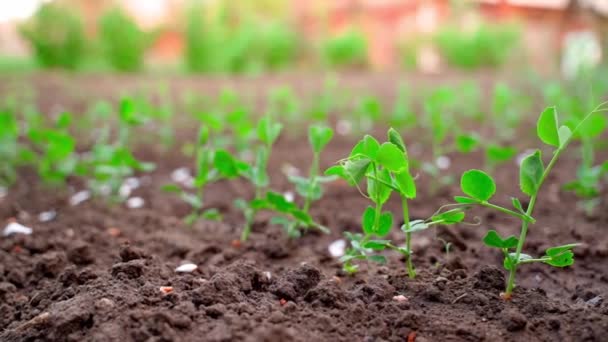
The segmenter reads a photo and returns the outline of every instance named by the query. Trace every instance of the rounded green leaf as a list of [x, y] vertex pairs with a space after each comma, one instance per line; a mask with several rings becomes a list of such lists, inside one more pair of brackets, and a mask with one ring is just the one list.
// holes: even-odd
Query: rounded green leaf
[[408, 167], [407, 160], [403, 151], [398, 147], [394, 144], [390, 142], [386, 142], [381, 145], [377, 152], [376, 161], [381, 165], [390, 171], [395, 172], [400, 172]]
[[530, 196], [531, 196], [537, 192], [541, 184], [542, 177], [544, 172], [544, 166], [541, 158], [541, 154], [540, 150], [538, 150], [524, 158], [521, 164], [520, 169], [520, 185], [521, 191]]
[[327, 126], [319, 125], [314, 125], [309, 128], [309, 142], [312, 147], [314, 152], [320, 153], [333, 137], [333, 130]]
[[402, 152], [406, 153], [406, 147], [401, 136], [394, 128], [390, 128], [388, 131], [388, 141], [392, 143], [398, 147]]
[[518, 246], [517, 245], [519, 240], [514, 236], [510, 236], [506, 238], [502, 238], [495, 230], [488, 231], [483, 239], [484, 244], [489, 247], [504, 249], [514, 248]]
[[393, 220], [392, 215], [390, 212], [386, 212], [380, 215], [378, 226], [375, 231], [375, 235], [382, 237], [386, 236], [390, 231], [392, 224]]
[[494, 181], [489, 175], [484, 172], [480, 170], [472, 169], [462, 174], [461, 181], [461, 188], [464, 193], [475, 199], [479, 201], [486, 201], [490, 199], [494, 194], [496, 190], [496, 186]]
[[370, 235], [374, 233], [375, 211], [371, 206], [368, 206], [363, 214], [362, 219], [362, 228], [365, 234]]
[[537, 125], [537, 134], [540, 139], [545, 143], [556, 147], [560, 147], [560, 142], [558, 130], [558, 124], [556, 108], [554, 107], [547, 107], [541, 114], [538, 120]]

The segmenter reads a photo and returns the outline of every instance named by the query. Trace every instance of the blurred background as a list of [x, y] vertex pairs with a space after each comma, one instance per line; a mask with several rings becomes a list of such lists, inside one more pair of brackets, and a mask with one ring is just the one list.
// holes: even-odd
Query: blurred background
[[580, 72], [606, 64], [608, 49], [608, 0], [276, 0], [22, 0], [14, 1], [2, 0], [0, 4], [0, 73], [25, 72], [43, 69], [62, 69], [86, 72], [147, 72], [245, 74], [314, 70], [379, 71], [408, 70], [436, 74], [448, 70], [513, 69], [574, 77]]

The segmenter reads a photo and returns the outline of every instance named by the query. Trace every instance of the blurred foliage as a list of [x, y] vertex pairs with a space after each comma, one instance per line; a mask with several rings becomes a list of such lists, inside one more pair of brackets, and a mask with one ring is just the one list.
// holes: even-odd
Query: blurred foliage
[[69, 69], [76, 69], [83, 58], [85, 45], [85, 39], [83, 27], [79, 15], [66, 8], [61, 5], [50, 2], [44, 3], [30, 19], [20, 27], [20, 32], [24, 38], [30, 45], [37, 61], [43, 67], [59, 67]]
[[322, 51], [324, 62], [331, 67], [350, 67], [366, 65], [367, 57], [367, 42], [365, 36], [361, 33], [355, 30], [350, 30], [339, 35], [328, 39], [322, 44]]
[[520, 39], [520, 32], [517, 26], [513, 25], [499, 25], [483, 24], [473, 31], [467, 32], [450, 27], [443, 29], [436, 35], [435, 40], [442, 55], [447, 61], [450, 66], [468, 69], [473, 69], [481, 67], [496, 67], [504, 64], [514, 50]]
[[293, 63], [297, 55], [299, 47], [298, 35], [286, 24], [279, 21], [272, 21], [250, 18], [243, 19], [229, 17], [226, 10], [204, 16], [206, 8], [196, 1], [188, 12], [185, 38], [186, 42], [185, 57], [185, 64], [191, 72], [222, 72], [237, 73], [275, 70], [283, 68]]
[[102, 49], [109, 62], [116, 70], [123, 71], [136, 71], [142, 68], [144, 61], [144, 56], [147, 49], [153, 42], [154, 34], [142, 31], [134, 20], [120, 8], [113, 8], [102, 15], [99, 22], [99, 31]]

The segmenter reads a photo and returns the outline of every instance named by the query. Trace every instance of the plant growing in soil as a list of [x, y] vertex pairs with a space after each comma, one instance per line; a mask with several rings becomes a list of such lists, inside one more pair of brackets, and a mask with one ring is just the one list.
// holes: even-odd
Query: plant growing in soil
[[175, 184], [171, 184], [163, 186], [164, 191], [178, 194], [181, 199], [192, 207], [192, 212], [184, 218], [185, 223], [189, 225], [200, 219], [215, 220], [219, 220], [223, 217], [217, 209], [213, 208], [206, 209], [204, 203], [205, 187], [210, 183], [223, 179], [235, 178], [239, 176], [241, 171], [247, 167], [247, 164], [236, 159], [229, 153], [224, 150], [215, 150], [210, 143], [210, 135], [209, 128], [205, 126], [201, 126], [198, 136], [195, 151], [195, 173], [192, 186], [194, 187], [196, 193], [192, 193]]
[[130, 139], [134, 128], [144, 123], [145, 118], [136, 112], [133, 100], [124, 97], [120, 102], [117, 131], [112, 142], [110, 127], [103, 130], [104, 134], [100, 135], [89, 153], [84, 156], [78, 167], [78, 173], [88, 179], [88, 184], [95, 193], [106, 195], [106, 193], [119, 200], [123, 200], [126, 196], [120, 194], [120, 189], [126, 178], [132, 176], [136, 171], [149, 172], [155, 168], [154, 164], [140, 161], [134, 156], [130, 148]]
[[[438, 212], [427, 220], [410, 220], [408, 201], [416, 197], [416, 186], [413, 177], [410, 172], [406, 147], [401, 137], [397, 131], [391, 128], [388, 132], [388, 141], [381, 145], [373, 136], [367, 135], [355, 145], [348, 157], [326, 171], [326, 174], [339, 176], [358, 188], [361, 181], [365, 178], [367, 185], [366, 195], [360, 188], [361, 193], [373, 202], [375, 206], [368, 206], [362, 216], [362, 226], [363, 234], [345, 234], [351, 243], [351, 247], [341, 259], [344, 264], [344, 270], [348, 273], [355, 273], [359, 267], [352, 263], [356, 260], [367, 260], [382, 263], [386, 262], [386, 257], [372, 253], [388, 249], [400, 252], [406, 259], [406, 265], [409, 277], [414, 278], [416, 274], [412, 261], [412, 233], [430, 228], [435, 225], [456, 223], [464, 220], [464, 214], [460, 208], [453, 209], [442, 213]], [[388, 200], [393, 192], [397, 193], [401, 199], [404, 224], [400, 228], [405, 234], [405, 245], [397, 246], [390, 240], [386, 239], [393, 225], [393, 215], [389, 212], [383, 212], [383, 206]]]
[[37, 156], [34, 160], [34, 164], [39, 175], [43, 181], [52, 184], [62, 184], [66, 182], [67, 177], [73, 174], [77, 165], [77, 158], [75, 154], [76, 139], [67, 131], [72, 121], [72, 116], [68, 113], [62, 113], [55, 121], [52, 127], [47, 127], [35, 126], [30, 128], [28, 132], [28, 137], [32, 145], [32, 149]]
[[533, 257], [522, 252], [529, 226], [536, 222], [532, 216], [538, 197], [539, 191], [561, 155], [576, 134], [582, 134], [581, 128], [592, 114], [604, 110], [602, 104], [586, 116], [572, 129], [565, 125], [559, 126], [555, 107], [550, 107], [544, 110], [537, 121], [537, 134], [541, 141], [555, 148], [552, 157], [546, 168], [541, 157], [541, 151], [537, 150], [525, 157], [522, 161], [520, 167], [520, 188], [522, 192], [529, 196], [528, 204], [525, 209], [519, 199], [512, 198], [513, 210], [498, 206], [489, 202], [496, 190], [495, 182], [489, 175], [482, 171], [473, 169], [463, 173], [461, 180], [461, 189], [468, 197], [459, 196], [455, 197], [456, 202], [467, 205], [474, 204], [484, 206], [515, 217], [521, 220], [521, 227], [519, 238], [514, 236], [502, 237], [494, 230], [490, 230], [483, 239], [485, 245], [502, 250], [504, 257], [503, 267], [509, 271], [509, 277], [502, 297], [507, 300], [511, 298], [514, 287], [517, 268], [521, 265], [536, 262], [541, 262], [556, 267], [564, 267], [572, 265], [574, 261], [572, 249], [578, 245], [574, 243], [548, 248], [542, 257]]
[[14, 115], [10, 112], [6, 111], [7, 112], [0, 112], [0, 160], [3, 160], [0, 164], [0, 186], [5, 187], [12, 185], [17, 180], [17, 174], [16, 167], [18, 166], [19, 128]]
[[[311, 204], [323, 196], [323, 184], [335, 180], [334, 176], [325, 177], [319, 175], [319, 166], [321, 153], [325, 147], [333, 137], [333, 130], [328, 127], [320, 125], [314, 125], [309, 127], [308, 139], [313, 152], [313, 157], [308, 178], [292, 175], [288, 176], [290, 182], [294, 184], [297, 193], [304, 198], [304, 203], [301, 212], [306, 215], [306, 220], [297, 219], [293, 221], [288, 220], [283, 217], [275, 218], [274, 222], [282, 224], [286, 228], [287, 234], [291, 237], [299, 237], [301, 228], [309, 228], [309, 224], [313, 220], [309, 220], [310, 214], [309, 212]], [[329, 232], [327, 229], [317, 224], [313, 225], [323, 231]]]

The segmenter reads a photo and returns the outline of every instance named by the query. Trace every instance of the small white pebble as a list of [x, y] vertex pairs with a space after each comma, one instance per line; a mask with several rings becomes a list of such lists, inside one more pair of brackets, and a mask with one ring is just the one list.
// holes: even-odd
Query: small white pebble
[[47, 211], [39, 213], [38, 218], [39, 222], [47, 222], [51, 221], [55, 218], [57, 214], [55, 210], [51, 210]]
[[266, 271], [263, 273], [268, 280], [271, 280], [272, 277], [271, 272], [267, 271]]
[[126, 179], [125, 179], [123, 183], [125, 185], [129, 187], [133, 190], [139, 188], [141, 184], [140, 180], [136, 177], [130, 177]]
[[16, 222], [10, 222], [5, 228], [3, 232], [3, 236], [9, 236], [15, 234], [20, 234], [31, 235], [33, 231], [31, 228], [27, 227]]
[[175, 269], [175, 272], [182, 273], [190, 273], [197, 269], [198, 267], [197, 265], [190, 263], [186, 263], [181, 265]]
[[91, 195], [90, 191], [86, 190], [84, 190], [78, 192], [72, 196], [69, 200], [70, 205], [75, 206], [76, 206], [90, 199]]
[[541, 283], [543, 279], [542, 278], [539, 274], [536, 274], [534, 278], [536, 282], [540, 283], [540, 281]]
[[171, 174], [171, 179], [175, 182], [182, 185], [190, 187], [194, 182], [194, 180], [191, 174], [189, 169], [185, 167], [180, 167], [182, 168], [175, 169]]
[[398, 296], [394, 296], [393, 299], [394, 300], [398, 302], [407, 302], [408, 300], [408, 298], [403, 295], [396, 295]]
[[144, 206], [145, 202], [143, 198], [139, 197], [131, 197], [133, 198], [129, 198], [126, 203], [127, 207], [131, 209], [136, 209], [141, 208]]
[[437, 167], [442, 170], [445, 170], [449, 168], [451, 164], [451, 161], [449, 157], [445, 156], [441, 156], [437, 158], [435, 162]]
[[331, 243], [328, 248], [330, 255], [336, 258], [342, 257], [344, 255], [346, 246], [346, 241], [342, 239], [340, 239]]
[[286, 201], [291, 202], [293, 202], [295, 198], [295, 196], [293, 192], [292, 191], [288, 191], [283, 194], [283, 195]]
[[349, 134], [352, 130], [352, 125], [350, 121], [344, 120], [339, 120], [337, 123], [336, 128], [336, 132], [340, 135], [344, 136]]
[[123, 198], [127, 198], [131, 195], [132, 189], [131, 187], [123, 183], [120, 187], [119, 190], [119, 196]]
[[284, 174], [288, 176], [299, 176], [300, 174], [300, 170], [292, 165], [290, 164], [284, 164], [281, 166], [281, 170], [283, 173]]

